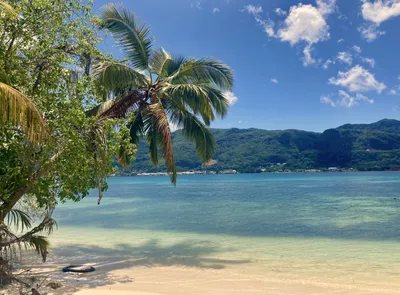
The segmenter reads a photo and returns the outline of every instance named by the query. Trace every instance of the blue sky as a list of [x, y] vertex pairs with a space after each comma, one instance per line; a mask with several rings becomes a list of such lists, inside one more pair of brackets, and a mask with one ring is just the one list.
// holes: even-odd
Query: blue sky
[[[214, 128], [227, 128], [300, 129], [318, 131], [348, 123], [369, 123], [385, 118], [400, 119], [400, 0], [313, 0], [309, 1], [281, 0], [142, 0], [126, 1], [121, 4], [133, 10], [140, 19], [146, 21], [151, 27], [156, 47], [162, 47], [171, 53], [197, 57], [214, 57], [228, 64], [234, 70], [236, 83], [233, 92], [237, 100], [232, 106], [227, 117], [212, 124]], [[105, 49], [118, 56], [118, 50], [111, 40], [106, 40]], [[108, 2], [95, 0], [95, 11]]]

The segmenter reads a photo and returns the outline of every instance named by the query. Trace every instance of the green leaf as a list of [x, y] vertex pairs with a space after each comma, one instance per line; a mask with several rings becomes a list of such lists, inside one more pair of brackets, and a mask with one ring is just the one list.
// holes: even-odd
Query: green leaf
[[40, 143], [48, 138], [48, 128], [42, 114], [34, 103], [26, 96], [14, 88], [6, 84], [0, 82], [0, 123], [5, 124], [10, 124], [16, 127], [21, 127], [29, 141], [36, 143]]
[[218, 87], [224, 90], [231, 90], [233, 86], [234, 81], [233, 74], [232, 70], [226, 65], [216, 60], [206, 58], [198, 60], [194, 59], [190, 59], [180, 65], [179, 69], [173, 74], [166, 79], [166, 81], [172, 84], [192, 83], [208, 83], [213, 84]]
[[146, 88], [150, 85], [150, 80], [142, 73], [132, 68], [125, 64], [114, 62], [109, 62], [100, 62], [95, 65], [93, 70], [93, 74], [98, 83], [101, 85], [106, 92], [106, 95], [120, 90], [134, 88], [138, 89], [142, 88]]
[[149, 36], [149, 32], [150, 28], [144, 23], [142, 24], [137, 21], [134, 13], [120, 6], [116, 6], [113, 4], [109, 4], [102, 7], [101, 17], [102, 23], [102, 28], [109, 30], [118, 43], [127, 55], [127, 57], [134, 67], [140, 70], [145, 70], [149, 69], [149, 59], [151, 52], [152, 44], [152, 40]]

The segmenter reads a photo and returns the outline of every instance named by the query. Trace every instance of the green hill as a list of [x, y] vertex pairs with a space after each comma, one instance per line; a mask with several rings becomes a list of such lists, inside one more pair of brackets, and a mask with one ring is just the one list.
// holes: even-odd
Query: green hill
[[[287, 169], [291, 170], [335, 167], [344, 168], [352, 168], [360, 170], [371, 170], [390, 169], [400, 164], [400, 121], [386, 119], [370, 124], [347, 124], [334, 129], [328, 129], [322, 133], [294, 130], [273, 131], [257, 129], [212, 129], [217, 145], [217, 149], [213, 158], [216, 163], [204, 169], [217, 171], [227, 169], [234, 169], [240, 172], [258, 172], [262, 169], [273, 171]], [[185, 141], [181, 132], [177, 131], [173, 136], [175, 158], [179, 171], [184, 171], [203, 168], [195, 152], [193, 145]], [[136, 172], [149, 172], [164, 171], [163, 164], [158, 167], [153, 167], [147, 155], [147, 144], [143, 142], [138, 145], [137, 160], [129, 167], [123, 170], [127, 173]]]

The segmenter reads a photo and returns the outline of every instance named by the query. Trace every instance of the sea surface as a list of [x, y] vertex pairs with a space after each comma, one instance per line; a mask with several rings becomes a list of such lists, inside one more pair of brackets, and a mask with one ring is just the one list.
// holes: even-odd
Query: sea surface
[[302, 280], [322, 284], [337, 284], [345, 286], [369, 286], [376, 289], [400, 291], [400, 172], [365, 172], [359, 173], [274, 174], [208, 175], [180, 176], [176, 186], [170, 185], [168, 177], [159, 176], [145, 177], [113, 177], [108, 179], [109, 189], [105, 194], [101, 204], [97, 206], [97, 196], [95, 191], [79, 203], [68, 202], [57, 208], [54, 214], [60, 229], [50, 238], [54, 249], [52, 253], [64, 263], [116, 261], [133, 257], [142, 258], [143, 264], [168, 266], [174, 265], [204, 269], [234, 269], [241, 272], [285, 280]]

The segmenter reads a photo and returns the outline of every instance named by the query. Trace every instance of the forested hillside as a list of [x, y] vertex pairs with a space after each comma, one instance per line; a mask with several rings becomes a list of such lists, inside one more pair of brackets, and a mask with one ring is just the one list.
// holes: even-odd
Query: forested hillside
[[[234, 169], [240, 172], [258, 172], [262, 169], [273, 171], [285, 169], [291, 170], [335, 167], [344, 168], [352, 168], [360, 170], [369, 170], [390, 169], [400, 164], [400, 121], [385, 119], [375, 123], [354, 125], [347, 124], [334, 129], [329, 129], [321, 133], [296, 130], [273, 131], [257, 129], [212, 129], [218, 147], [213, 158], [215, 163], [207, 167], [202, 167], [201, 163], [195, 153], [194, 148], [191, 144], [185, 141], [180, 131], [175, 132], [173, 138], [176, 162], [179, 170], [184, 171], [196, 169], [207, 169], [217, 171], [225, 169]], [[147, 145], [144, 141], [138, 147], [137, 160], [123, 172], [147, 172], [164, 171], [163, 164], [158, 167], [153, 167], [147, 155]]]

